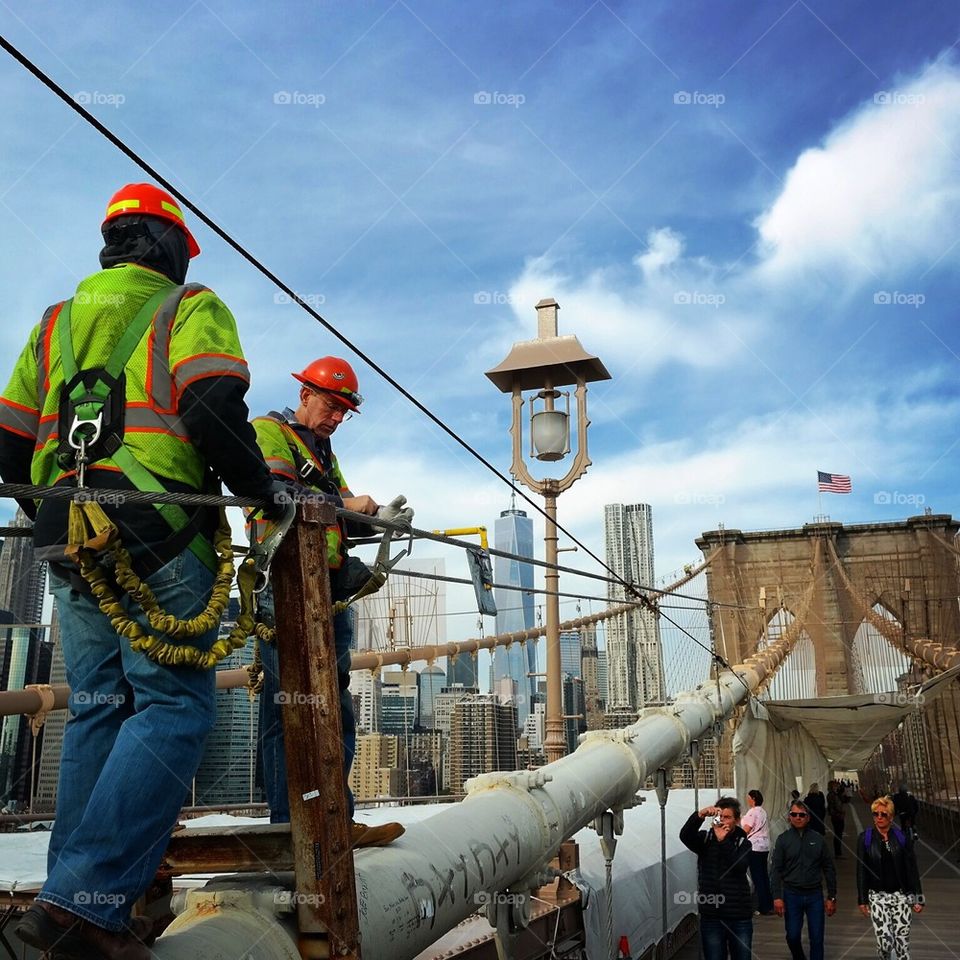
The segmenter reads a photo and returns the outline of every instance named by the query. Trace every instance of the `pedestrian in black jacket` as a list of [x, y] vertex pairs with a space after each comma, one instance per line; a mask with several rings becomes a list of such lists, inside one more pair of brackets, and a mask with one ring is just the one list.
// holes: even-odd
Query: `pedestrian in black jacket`
[[[824, 960], [824, 915], [831, 916], [836, 912], [836, 871], [834, 862], [823, 834], [814, 830], [810, 822], [810, 813], [803, 801], [793, 801], [789, 811], [790, 828], [777, 838], [771, 862], [770, 876], [775, 912], [785, 918], [786, 939], [793, 960], [806, 960], [801, 941], [803, 922], [807, 919], [810, 950], [810, 960]], [[823, 881], [827, 885], [827, 898], [823, 898]]]
[[871, 805], [874, 824], [860, 835], [857, 846], [857, 881], [859, 910], [866, 917], [870, 917], [873, 923], [879, 956], [886, 958], [892, 953], [896, 960], [909, 960], [909, 937], [912, 913], [920, 913], [923, 908], [922, 890], [912, 837], [909, 831], [903, 831], [893, 824], [895, 805], [891, 797], [875, 799]]
[[810, 814], [809, 828], [825, 835], [826, 798], [819, 787], [819, 783], [813, 782], [810, 787], [810, 791], [803, 800]]
[[[680, 841], [698, 856], [698, 888], [696, 896], [700, 918], [700, 929], [704, 960], [750, 960], [752, 940], [752, 901], [747, 876], [750, 859], [751, 845], [740, 825], [740, 803], [735, 797], [722, 797], [713, 805], [693, 813], [681, 829]], [[713, 818], [710, 830], [699, 830], [707, 816]]]

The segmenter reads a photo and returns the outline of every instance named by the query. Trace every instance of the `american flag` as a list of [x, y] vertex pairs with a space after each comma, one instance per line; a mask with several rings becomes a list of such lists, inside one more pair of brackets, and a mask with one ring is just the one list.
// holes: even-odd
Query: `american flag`
[[818, 471], [818, 491], [823, 492], [842, 494], [849, 494], [852, 490], [851, 480], [849, 476], [829, 473]]

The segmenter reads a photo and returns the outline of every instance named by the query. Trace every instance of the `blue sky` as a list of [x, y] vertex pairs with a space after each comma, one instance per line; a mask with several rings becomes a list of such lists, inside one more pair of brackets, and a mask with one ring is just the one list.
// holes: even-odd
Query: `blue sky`
[[[508, 403], [483, 376], [517, 340], [534, 336], [534, 302], [551, 295], [561, 303], [560, 326], [604, 360], [614, 378], [591, 389], [590, 473], [560, 500], [560, 520], [597, 552], [602, 548], [602, 505], [614, 501], [653, 504], [659, 573], [696, 558], [695, 537], [720, 522], [747, 530], [801, 525], [817, 513], [816, 469], [852, 475], [853, 495], [824, 498], [823, 510], [844, 523], [900, 518], [923, 510], [957, 514], [959, 337], [954, 317], [960, 291], [960, 57], [955, 4], [868, 2], [515, 3], [502, 6], [416, 2], [252, 4], [186, 0], [159, 5], [87, 3], [81, 15], [56, 4], [0, 5], [2, 32], [311, 302], [333, 323], [504, 471], [509, 466]], [[0, 59], [0, 215], [5, 313], [0, 346], [8, 371], [33, 322], [95, 267], [104, 202], [118, 186], [143, 175], [10, 58]], [[353, 489], [385, 499], [404, 491], [425, 528], [488, 524], [510, 499], [506, 489], [360, 363], [364, 414], [337, 433], [336, 446]], [[249, 402], [256, 413], [295, 399], [290, 373], [314, 357], [346, 350], [202, 226], [195, 228], [203, 253], [189, 275], [215, 288], [236, 314], [254, 378]]]

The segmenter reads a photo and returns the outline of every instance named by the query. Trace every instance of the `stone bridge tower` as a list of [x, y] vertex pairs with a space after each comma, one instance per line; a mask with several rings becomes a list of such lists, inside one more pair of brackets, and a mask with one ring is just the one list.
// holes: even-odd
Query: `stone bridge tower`
[[930, 514], [893, 522], [848, 525], [821, 521], [795, 529], [757, 532], [723, 529], [706, 532], [696, 542], [705, 557], [713, 557], [707, 569], [708, 595], [712, 603], [711, 627], [718, 650], [730, 664], [740, 663], [765, 642], [768, 624], [781, 607], [801, 622], [815, 650], [817, 697], [859, 693], [854, 682], [853, 643], [858, 628], [875, 605], [879, 605], [902, 626], [905, 637], [926, 637], [953, 648], [960, 642], [960, 584], [955, 539], [960, 526], [951, 516]]

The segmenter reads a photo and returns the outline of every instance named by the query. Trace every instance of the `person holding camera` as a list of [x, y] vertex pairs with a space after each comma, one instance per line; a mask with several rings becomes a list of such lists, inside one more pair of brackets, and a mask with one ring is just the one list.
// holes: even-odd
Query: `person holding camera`
[[[753, 928], [753, 907], [747, 875], [750, 863], [751, 844], [740, 825], [740, 803], [735, 797], [722, 797], [715, 803], [691, 814], [679, 834], [680, 841], [697, 856], [698, 889], [697, 894], [701, 939], [704, 960], [750, 960]], [[708, 830], [700, 829], [707, 817], [713, 818]]]

